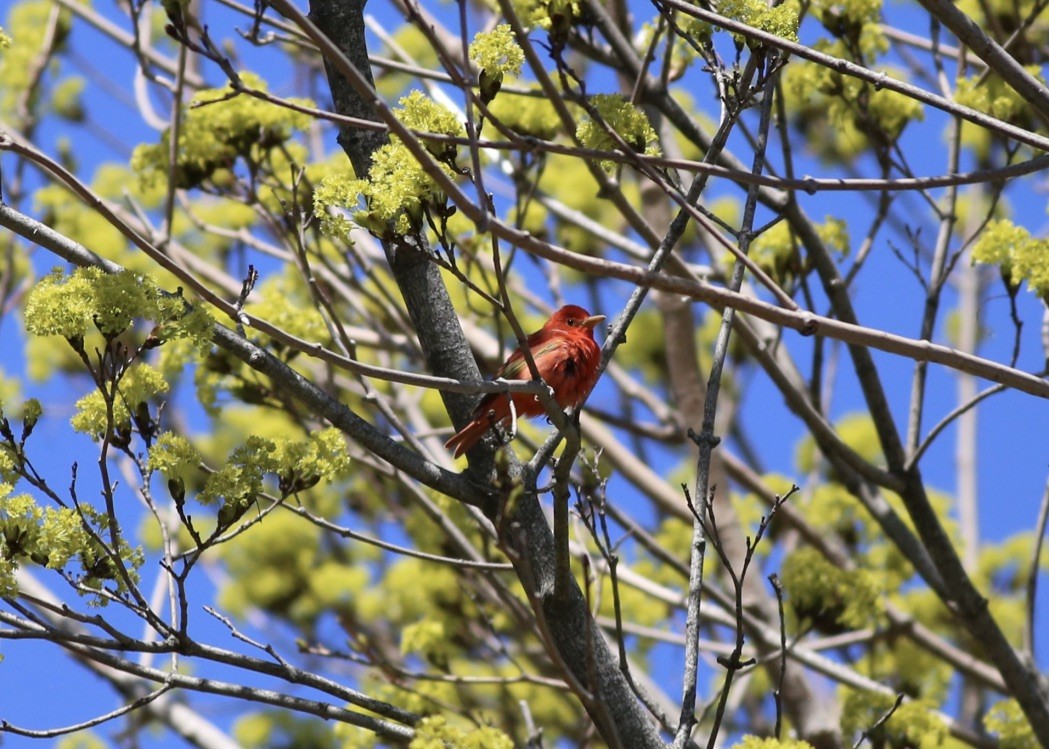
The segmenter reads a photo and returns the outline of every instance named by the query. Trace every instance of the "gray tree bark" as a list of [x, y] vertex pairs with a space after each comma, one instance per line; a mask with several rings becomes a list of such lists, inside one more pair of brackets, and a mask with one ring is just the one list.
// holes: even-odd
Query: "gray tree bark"
[[[633, 692], [588, 610], [584, 596], [574, 581], [564, 595], [554, 596], [555, 547], [553, 535], [536, 494], [525, 490], [507, 509], [505, 502], [514, 487], [496, 487], [492, 478], [490, 453], [471, 475], [488, 479], [492, 498], [485, 511], [495, 521], [504, 510], [510, 514], [496, 523], [503, 545], [510, 556], [556, 654], [551, 655], [567, 669], [578, 695], [607, 745], [629, 749], [654, 749], [665, 746], [656, 727]], [[481, 378], [436, 265], [430, 259], [424, 236], [407, 236], [383, 245], [432, 374], [469, 381]], [[368, 61], [361, 0], [312, 0], [309, 18], [342, 52], [371, 85], [372, 77]], [[356, 118], [378, 120], [369, 99], [376, 94], [355, 89], [329, 59], [325, 64], [336, 112]], [[387, 133], [342, 126], [339, 140], [358, 176], [366, 176], [375, 150], [387, 141]], [[476, 398], [445, 393], [445, 403], [456, 425], [465, 424]], [[519, 466], [510, 472], [515, 485], [523, 479]]]

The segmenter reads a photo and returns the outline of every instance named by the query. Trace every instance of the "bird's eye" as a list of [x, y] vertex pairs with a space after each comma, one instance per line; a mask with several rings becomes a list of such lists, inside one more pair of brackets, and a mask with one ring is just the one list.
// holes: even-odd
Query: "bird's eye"
[[567, 324], [571, 326], [576, 326], [577, 322], [574, 318], [570, 318], [567, 320]]

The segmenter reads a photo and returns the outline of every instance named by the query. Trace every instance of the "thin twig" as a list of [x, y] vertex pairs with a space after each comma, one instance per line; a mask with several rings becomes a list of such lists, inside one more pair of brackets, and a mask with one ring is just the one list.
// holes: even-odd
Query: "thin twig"
[[784, 612], [783, 597], [783, 587], [777, 575], [773, 573], [768, 578], [776, 596], [779, 619], [780, 637], [780, 662], [777, 689], [773, 693], [775, 704], [775, 729], [774, 736], [780, 740], [782, 725], [782, 701], [783, 683], [787, 665], [786, 624]]
[[873, 724], [863, 732], [857, 741], [853, 745], [853, 749], [858, 749], [869, 736], [876, 730], [886, 723], [900, 706], [904, 699], [904, 695], [901, 693], [896, 696], [895, 702], [892, 707]]
[[30, 738], [51, 738], [86, 730], [131, 713], [149, 704], [175, 687], [165, 684], [156, 689], [113, 711], [79, 723], [48, 729], [35, 730], [18, 727], [5, 720], [0, 719], [0, 733], [9, 733]]
[[1041, 553], [1047, 526], [1049, 522], [1049, 484], [1047, 484], [1042, 500], [1035, 528], [1034, 546], [1030, 568], [1026, 583], [1026, 618], [1024, 632], [1024, 648], [1032, 663], [1037, 663], [1036, 654], [1035, 620], [1037, 584], [1040, 568]]

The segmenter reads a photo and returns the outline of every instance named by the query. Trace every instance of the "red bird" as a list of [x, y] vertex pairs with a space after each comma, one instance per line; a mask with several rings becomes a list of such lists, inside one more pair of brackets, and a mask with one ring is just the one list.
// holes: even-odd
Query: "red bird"
[[[590, 315], [588, 311], [576, 305], [567, 305], [556, 311], [542, 328], [527, 338], [527, 344], [542, 380], [553, 390], [555, 400], [562, 409], [578, 406], [595, 384], [600, 357], [600, 349], [594, 338], [593, 328], [606, 318], [602, 315]], [[512, 418], [507, 393], [487, 393], [471, 414], [471, 421], [446, 442], [446, 448], [453, 449], [456, 458], [472, 448], [493, 425], [507, 426]], [[532, 380], [531, 372], [519, 346], [497, 372], [495, 377], [511, 380]], [[537, 396], [522, 393], [512, 393], [511, 397], [518, 417], [533, 417], [546, 413]]]

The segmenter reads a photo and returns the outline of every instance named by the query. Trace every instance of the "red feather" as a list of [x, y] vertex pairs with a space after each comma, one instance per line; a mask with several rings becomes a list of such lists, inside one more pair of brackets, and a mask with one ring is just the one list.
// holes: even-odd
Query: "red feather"
[[[555, 400], [562, 409], [578, 406], [595, 384], [600, 357], [600, 349], [593, 336], [593, 328], [605, 318], [600, 315], [592, 316], [584, 309], [575, 305], [567, 305], [555, 312], [542, 328], [527, 338], [527, 344], [541, 378], [553, 391]], [[489, 393], [484, 396], [471, 415], [471, 421], [446, 442], [446, 448], [454, 450], [454, 456], [458, 457], [473, 447], [493, 425], [508, 426], [511, 416], [508, 396], [503, 393]], [[496, 373], [496, 377], [512, 380], [528, 380], [533, 379], [522, 352], [518, 347]], [[545, 413], [541, 402], [533, 395], [514, 393], [511, 397], [518, 417], [534, 417]]]

